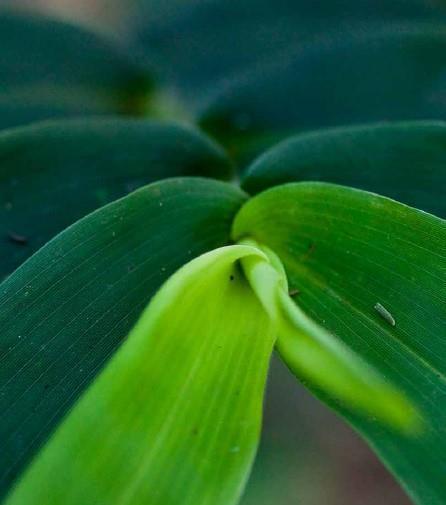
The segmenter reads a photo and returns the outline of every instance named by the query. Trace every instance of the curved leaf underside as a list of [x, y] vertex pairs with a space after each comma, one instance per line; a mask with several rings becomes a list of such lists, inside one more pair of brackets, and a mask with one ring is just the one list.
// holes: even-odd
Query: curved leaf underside
[[242, 183], [243, 188], [250, 193], [258, 193], [270, 187], [290, 182], [311, 181], [322, 181], [340, 184], [379, 193], [412, 206], [435, 214], [442, 218], [446, 217], [446, 122], [415, 121], [402, 123], [386, 123], [353, 127], [345, 127], [301, 134], [286, 140], [263, 155], [248, 168]]
[[5, 494], [12, 482], [120, 344], [156, 290], [174, 272], [192, 258], [227, 243], [233, 215], [244, 200], [244, 194], [226, 183], [200, 179], [173, 179], [149, 185], [93, 213], [75, 224], [56, 237], [1, 284], [0, 299], [0, 437], [2, 444], [0, 455], [0, 492]]
[[331, 0], [320, 1], [308, 0], [240, 0], [236, 2], [232, 0], [206, 1], [188, 0], [157, 2], [146, 1], [139, 2], [137, 23], [140, 27], [138, 41], [159, 70], [191, 101], [200, 102], [204, 94], [229, 77], [245, 72], [247, 67], [253, 67], [266, 59], [272, 59], [283, 50], [290, 47], [297, 48], [314, 33], [324, 33], [331, 28], [343, 25], [347, 28], [365, 21], [400, 21], [421, 19], [446, 20], [446, 9], [442, 2], [427, 2], [423, 0], [337, 0], [335, 5]]
[[110, 42], [82, 28], [48, 18], [27, 16], [3, 12], [0, 16], [0, 45], [4, 48], [0, 62], [0, 128], [10, 127], [44, 119], [81, 115], [125, 113], [123, 114], [141, 114], [146, 106], [149, 92], [153, 86], [151, 77], [145, 69], [135, 62], [129, 51], [116, 47]]
[[[274, 342], [272, 325], [235, 262], [246, 255], [259, 254], [252, 247], [232, 246], [213, 251], [194, 260], [169, 279], [154, 298], [125, 343], [54, 435], [6, 502], [10, 505], [28, 503], [51, 505], [88, 503], [93, 504], [117, 503], [123, 505], [136, 503], [198, 505], [235, 505], [238, 501], [253, 460], [259, 436], [266, 375]], [[53, 479], [62, 467], [60, 478]]]
[[0, 250], [0, 278], [10, 273], [35, 251], [59, 232], [93, 210], [122, 196], [147, 183], [170, 177], [195, 175], [230, 179], [232, 168], [221, 149], [200, 133], [175, 125], [132, 119], [87, 119], [83, 120], [54, 121], [6, 131], [0, 134], [0, 229], [2, 246]]
[[[269, 190], [253, 198], [242, 208], [235, 221], [234, 238], [249, 236], [273, 249], [284, 263], [291, 289], [300, 291], [295, 300], [309, 315], [337, 336], [402, 390], [424, 415], [425, 432], [416, 437], [404, 437], [378, 424], [375, 419], [356, 415], [344, 405], [334, 401], [309, 382], [309, 387], [349, 420], [368, 440], [419, 504], [442, 505], [446, 491], [446, 465], [445, 461], [446, 391], [446, 224], [443, 220], [377, 195], [323, 183], [293, 183]], [[284, 352], [283, 357], [293, 370], [293, 362]]]
[[443, 56], [446, 51], [446, 24], [408, 23], [399, 25], [369, 24], [365, 27], [326, 33], [297, 48], [293, 48], [263, 64], [242, 78], [234, 78], [232, 83], [222, 86], [209, 101], [201, 113], [201, 124], [227, 145], [237, 154], [242, 155], [244, 150], [253, 149], [257, 152], [271, 143], [271, 139], [283, 137], [290, 132], [333, 126], [386, 120], [433, 119], [446, 119], [446, 103], [444, 99], [446, 64]]

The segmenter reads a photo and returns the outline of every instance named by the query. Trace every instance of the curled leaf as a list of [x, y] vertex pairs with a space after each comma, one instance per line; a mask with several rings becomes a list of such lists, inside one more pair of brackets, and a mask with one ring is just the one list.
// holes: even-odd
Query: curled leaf
[[[416, 502], [422, 504], [442, 504], [446, 495], [444, 453], [446, 449], [444, 433], [446, 422], [446, 349], [445, 343], [446, 299], [446, 221], [376, 194], [326, 183], [291, 183], [267, 190], [248, 201], [237, 214], [233, 228], [233, 238], [237, 240], [248, 236], [276, 251], [285, 267], [290, 288], [300, 290], [295, 300], [306, 314], [340, 339], [390, 383], [394, 383], [423, 415], [423, 431], [414, 436], [408, 437], [375, 420], [373, 416], [360, 415], [309, 382], [310, 389], [349, 421], [368, 441], [388, 466], [402, 482]], [[383, 306], [395, 320], [395, 327], [375, 309], [377, 303]], [[287, 346], [284, 354], [294, 351]]]
[[116, 503], [127, 505], [136, 503], [198, 505], [229, 505], [237, 503], [251, 467], [259, 436], [265, 379], [274, 342], [272, 325], [236, 263], [238, 259], [262, 253], [252, 248], [243, 246], [229, 246], [212, 251], [192, 261], [171, 277], [154, 298], [124, 344], [97, 380], [81, 399], [37, 458], [6, 502], [10, 505], [29, 503], [37, 505], [67, 505]]
[[240, 259], [251, 285], [267, 311], [275, 322], [278, 337], [276, 345], [282, 357], [293, 373], [305, 383], [310, 382], [314, 386], [327, 392], [350, 408], [377, 418], [399, 430], [411, 432], [420, 428], [420, 420], [414, 408], [399, 390], [384, 380], [379, 374], [340, 340], [306, 315], [290, 297], [284, 269], [278, 257], [269, 249], [259, 245], [254, 240], [244, 239], [242, 243], [256, 247], [265, 252], [265, 257], [251, 256]]

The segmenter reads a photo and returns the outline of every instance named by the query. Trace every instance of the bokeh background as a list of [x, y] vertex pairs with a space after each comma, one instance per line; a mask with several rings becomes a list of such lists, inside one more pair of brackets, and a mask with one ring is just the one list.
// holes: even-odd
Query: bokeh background
[[[271, 368], [266, 402], [264, 428], [258, 457], [241, 505], [410, 505], [409, 500], [399, 486], [362, 440], [340, 419], [300, 386], [284, 366], [275, 358]], [[118, 38], [125, 37], [134, 22], [156, 23], [159, 5], [151, 11], [151, 5], [162, 2], [164, 10], [174, 9], [177, 0], [0, 0], [0, 7], [28, 11], [49, 13], [53, 16], [89, 26]]]

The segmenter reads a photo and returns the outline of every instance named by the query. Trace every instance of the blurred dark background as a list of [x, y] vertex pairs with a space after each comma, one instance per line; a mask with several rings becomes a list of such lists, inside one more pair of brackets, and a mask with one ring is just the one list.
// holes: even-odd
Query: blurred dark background
[[[400, 488], [367, 446], [346, 424], [310, 395], [296, 381], [281, 363], [275, 358], [270, 374], [266, 403], [264, 429], [258, 457], [242, 505], [405, 505], [411, 503]], [[125, 37], [142, 8], [148, 23], [156, 23], [158, 11], [171, 8], [182, 0], [158, 0], [163, 6], [150, 11], [150, 0], [0, 0], [0, 6], [34, 12], [45, 12], [57, 17], [74, 21], [94, 28], [118, 38]]]

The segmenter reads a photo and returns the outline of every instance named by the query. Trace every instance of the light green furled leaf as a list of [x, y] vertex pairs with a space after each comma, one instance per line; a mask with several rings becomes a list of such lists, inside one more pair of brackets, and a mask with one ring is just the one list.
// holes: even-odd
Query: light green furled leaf
[[0, 495], [5, 493], [13, 481], [121, 343], [150, 299], [164, 281], [180, 267], [198, 255], [227, 244], [233, 217], [245, 198], [241, 191], [226, 183], [196, 178], [181, 178], [154, 183], [100, 209], [74, 224], [42, 248], [0, 285], [0, 437], [2, 444], [0, 455]]
[[151, 73], [133, 58], [134, 51], [127, 48], [116, 47], [113, 43], [83, 28], [41, 16], [28, 16], [4, 12], [0, 16], [0, 44], [4, 49], [0, 63], [0, 128], [20, 125], [43, 119], [84, 115], [112, 114], [116, 113], [141, 115], [147, 107], [153, 84]]
[[346, 404], [351, 409], [374, 416], [397, 430], [412, 433], [420, 430], [422, 423], [413, 407], [391, 384], [387, 384], [378, 374], [342, 342], [308, 317], [291, 298], [284, 268], [274, 252], [252, 240], [246, 239], [240, 243], [262, 249], [270, 260], [270, 263], [258, 256], [249, 256], [240, 261], [251, 285], [261, 301], [263, 306], [275, 323], [278, 339], [276, 345], [281, 355], [296, 375], [334, 396], [337, 400]]
[[129, 193], [144, 184], [169, 177], [196, 175], [220, 178], [231, 178], [232, 167], [222, 150], [205, 136], [193, 130], [176, 125], [144, 120], [115, 118], [49, 121], [31, 126], [8, 130], [0, 133], [0, 230], [3, 246], [0, 253], [0, 278], [11, 272], [35, 251], [56, 234], [93, 210]]
[[[274, 250], [284, 264], [291, 290], [299, 290], [294, 300], [305, 313], [340, 339], [391, 383], [395, 384], [423, 415], [424, 429], [417, 436], [409, 437], [399, 434], [370, 418], [359, 415], [321, 390], [315, 383], [307, 383], [313, 391], [349, 420], [365, 437], [400, 480], [418, 504], [443, 505], [446, 496], [445, 429], [446, 417], [446, 221], [380, 196], [361, 191], [323, 183], [292, 183], [268, 190], [251, 199], [241, 210], [235, 220], [233, 235], [236, 240], [248, 236]], [[303, 374], [294, 367], [292, 349], [282, 347], [283, 357], [300, 378]], [[393, 316], [394, 323], [380, 306]]]
[[263, 62], [254, 69], [217, 88], [200, 113], [202, 126], [231, 149], [235, 156], [244, 157], [247, 149], [260, 151], [270, 144], [271, 139], [288, 136], [292, 133], [326, 127], [390, 120], [446, 119], [446, 102], [443, 97], [446, 80], [446, 24], [438, 23], [370, 23], [333, 31], [327, 31], [302, 44]]
[[321, 181], [341, 184], [379, 193], [420, 209], [428, 211], [442, 217], [446, 217], [446, 123], [438, 121], [415, 121], [409, 122], [383, 123], [353, 127], [344, 127], [300, 134], [286, 140], [263, 155], [249, 167], [242, 183], [243, 188], [251, 193], [257, 193], [270, 187], [289, 182], [312, 181]]
[[194, 260], [169, 279], [152, 301], [120, 350], [62, 424], [6, 501], [8, 505], [31, 503], [38, 505], [121, 504], [149, 503], [153, 505], [236, 505], [253, 461], [259, 436], [265, 380], [274, 342], [272, 324], [236, 263], [240, 258], [261, 254], [259, 250], [244, 246], [230, 246], [213, 251]]

